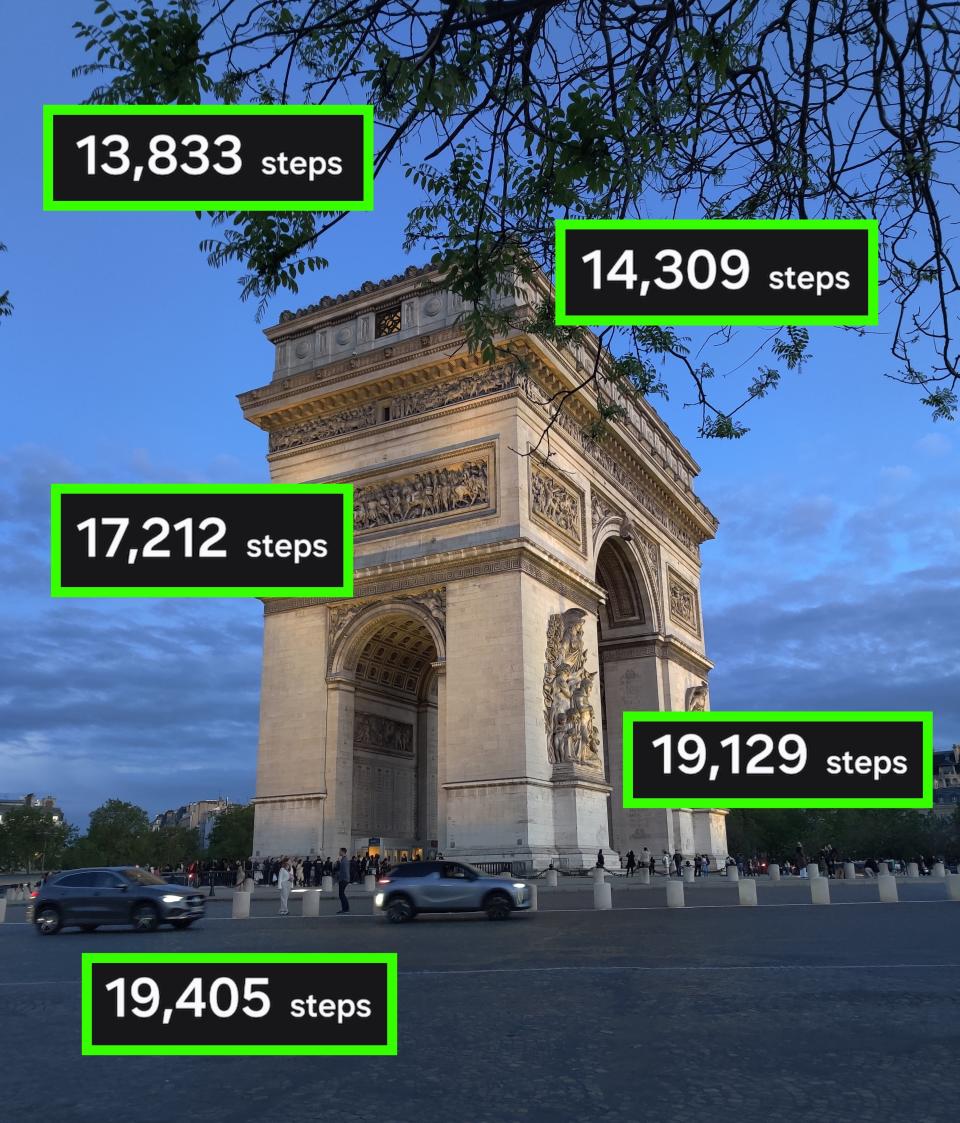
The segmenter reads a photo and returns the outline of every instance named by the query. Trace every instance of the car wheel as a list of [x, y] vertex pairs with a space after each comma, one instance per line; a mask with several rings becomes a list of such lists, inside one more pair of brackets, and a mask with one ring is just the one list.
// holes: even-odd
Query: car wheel
[[416, 914], [411, 901], [405, 896], [398, 896], [391, 899], [388, 903], [386, 909], [387, 918], [394, 923], [402, 923], [413, 919]]
[[53, 906], [47, 905], [41, 908], [36, 914], [35, 919], [36, 928], [39, 933], [45, 935], [52, 935], [57, 933], [62, 926], [62, 922], [59, 910]]
[[510, 916], [512, 910], [509, 898], [504, 893], [495, 893], [487, 898], [484, 908], [487, 916], [490, 920], [507, 920]]
[[175, 919], [170, 922], [173, 928], [178, 929], [187, 929], [193, 922], [195, 918], [185, 918], [181, 919]]
[[155, 930], [159, 923], [159, 915], [155, 906], [148, 902], [142, 902], [135, 905], [131, 913], [131, 922], [135, 930], [139, 932], [149, 932]]
[[97, 930], [98, 926], [97, 924], [83, 924], [79, 926], [82, 932], [88, 933]]

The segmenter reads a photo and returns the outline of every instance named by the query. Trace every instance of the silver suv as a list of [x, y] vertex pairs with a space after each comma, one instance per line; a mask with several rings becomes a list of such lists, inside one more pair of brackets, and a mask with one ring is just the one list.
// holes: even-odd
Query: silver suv
[[399, 923], [413, 919], [419, 912], [485, 911], [490, 920], [507, 920], [513, 910], [528, 910], [532, 905], [531, 889], [526, 883], [507, 877], [489, 875], [466, 862], [445, 861], [418, 861], [402, 863], [392, 869], [378, 880], [374, 903], [392, 922]]

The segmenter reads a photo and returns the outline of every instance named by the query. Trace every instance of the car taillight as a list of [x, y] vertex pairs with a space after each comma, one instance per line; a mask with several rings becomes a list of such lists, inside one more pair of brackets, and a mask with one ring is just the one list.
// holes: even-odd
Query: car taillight
[[390, 883], [391, 879], [387, 878], [382, 878], [378, 880], [378, 885], [386, 885]]
[[33, 889], [35, 890], [32, 890], [30, 895], [31, 899], [36, 899], [39, 895], [39, 890]]

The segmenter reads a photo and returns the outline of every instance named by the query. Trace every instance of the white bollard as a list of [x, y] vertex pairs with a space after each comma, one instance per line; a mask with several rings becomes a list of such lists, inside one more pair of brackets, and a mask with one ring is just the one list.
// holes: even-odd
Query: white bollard
[[878, 877], [881, 877], [890, 874], [891, 872], [889, 865], [886, 861], [880, 861], [878, 864], [879, 868]]
[[556, 869], [548, 869], [545, 873], [545, 882], [546, 886], [553, 888], [557, 887], [558, 883], [558, 873]]
[[243, 884], [243, 891], [252, 894], [255, 888], [255, 884], [252, 878], [246, 878]]
[[820, 876], [819, 864], [815, 863], [808, 863], [806, 867], [808, 878], [812, 880]]
[[530, 896], [530, 907], [529, 911], [534, 912], [538, 911], [538, 887], [534, 884], [529, 884], [528, 889]]
[[878, 884], [880, 901], [886, 903], [898, 903], [898, 888], [896, 880], [888, 871], [885, 875], [882, 871], [877, 880]]
[[7, 904], [6, 896], [0, 896], [0, 924], [5, 923]]
[[597, 881], [594, 885], [594, 909], [599, 910], [608, 910], [612, 909], [612, 893], [611, 886], [604, 881]]
[[250, 918], [250, 903], [251, 897], [250, 893], [240, 890], [236, 890], [233, 895], [232, 910], [232, 919]]
[[678, 880], [670, 880], [667, 884], [667, 906], [673, 908], [685, 906], [683, 882]]
[[376, 874], [369, 873], [364, 875], [364, 887], [365, 891], [371, 894], [374, 894], [376, 890]]
[[771, 881], [780, 881], [781, 877], [780, 868], [779, 864], [775, 863], [771, 863], [768, 867], [768, 873]]
[[302, 916], [318, 917], [319, 913], [320, 899], [321, 895], [319, 889], [307, 889], [304, 893], [302, 903]]
[[693, 884], [695, 877], [695, 871], [693, 866], [685, 866], [683, 869], [683, 883]]
[[856, 872], [854, 862], [845, 862], [843, 866], [844, 880], [856, 880]]
[[736, 865], [728, 865], [726, 868], [726, 875], [728, 879], [734, 882], [739, 882], [739, 871]]
[[327, 874], [322, 876], [321, 888], [323, 893], [333, 893], [333, 880], [332, 875]]
[[809, 877], [809, 883], [811, 898], [811, 902], [816, 905], [828, 905], [831, 903], [830, 894], [830, 883], [827, 878], [817, 877]]
[[944, 863], [939, 861], [934, 864], [931, 873], [931, 877], [944, 878], [945, 874], [945, 868]]
[[648, 867], [641, 867], [638, 872], [637, 876], [638, 876], [641, 884], [644, 885], [649, 886], [651, 882], [650, 877], [650, 872]]
[[595, 866], [592, 871], [592, 876], [595, 883], [603, 883], [605, 880], [605, 871], [604, 867]]
[[960, 873], [956, 874], [946, 874], [945, 878], [949, 899], [956, 901], [960, 901]]
[[907, 874], [908, 878], [915, 879], [920, 877], [918, 862], [907, 862]]
[[756, 882], [751, 878], [738, 882], [739, 900], [740, 905], [749, 906], [757, 906], [757, 891]]

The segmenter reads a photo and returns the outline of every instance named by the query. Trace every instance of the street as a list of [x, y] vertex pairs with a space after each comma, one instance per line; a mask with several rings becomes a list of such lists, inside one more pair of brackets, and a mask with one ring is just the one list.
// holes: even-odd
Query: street
[[[276, 917], [276, 900], [261, 893], [250, 920], [229, 920], [229, 895], [217, 894], [207, 918], [190, 931], [139, 935], [120, 929], [40, 938], [13, 908], [0, 931], [0, 1035], [4, 1044], [5, 1101], [67, 1123], [136, 1116], [142, 1123], [185, 1117], [198, 1121], [309, 1120], [481, 1121], [573, 1119], [736, 1120], [945, 1120], [955, 1118], [960, 1037], [956, 1012], [960, 986], [960, 907], [944, 898], [943, 887], [926, 881], [902, 886], [900, 905], [880, 905], [871, 884], [837, 886], [835, 907], [812, 907], [805, 885], [761, 886], [760, 908], [737, 907], [733, 886], [697, 887], [684, 910], [663, 908], [663, 889], [616, 888], [614, 910], [596, 913], [584, 888], [540, 894], [541, 911], [493, 924], [481, 916], [421, 917], [402, 927], [371, 917], [369, 901], [356, 892], [351, 916], [336, 917], [325, 900], [320, 918]], [[81, 951], [397, 951], [399, 956], [399, 1055], [395, 1058], [195, 1058], [81, 1057], [79, 1041], [79, 963]]]

